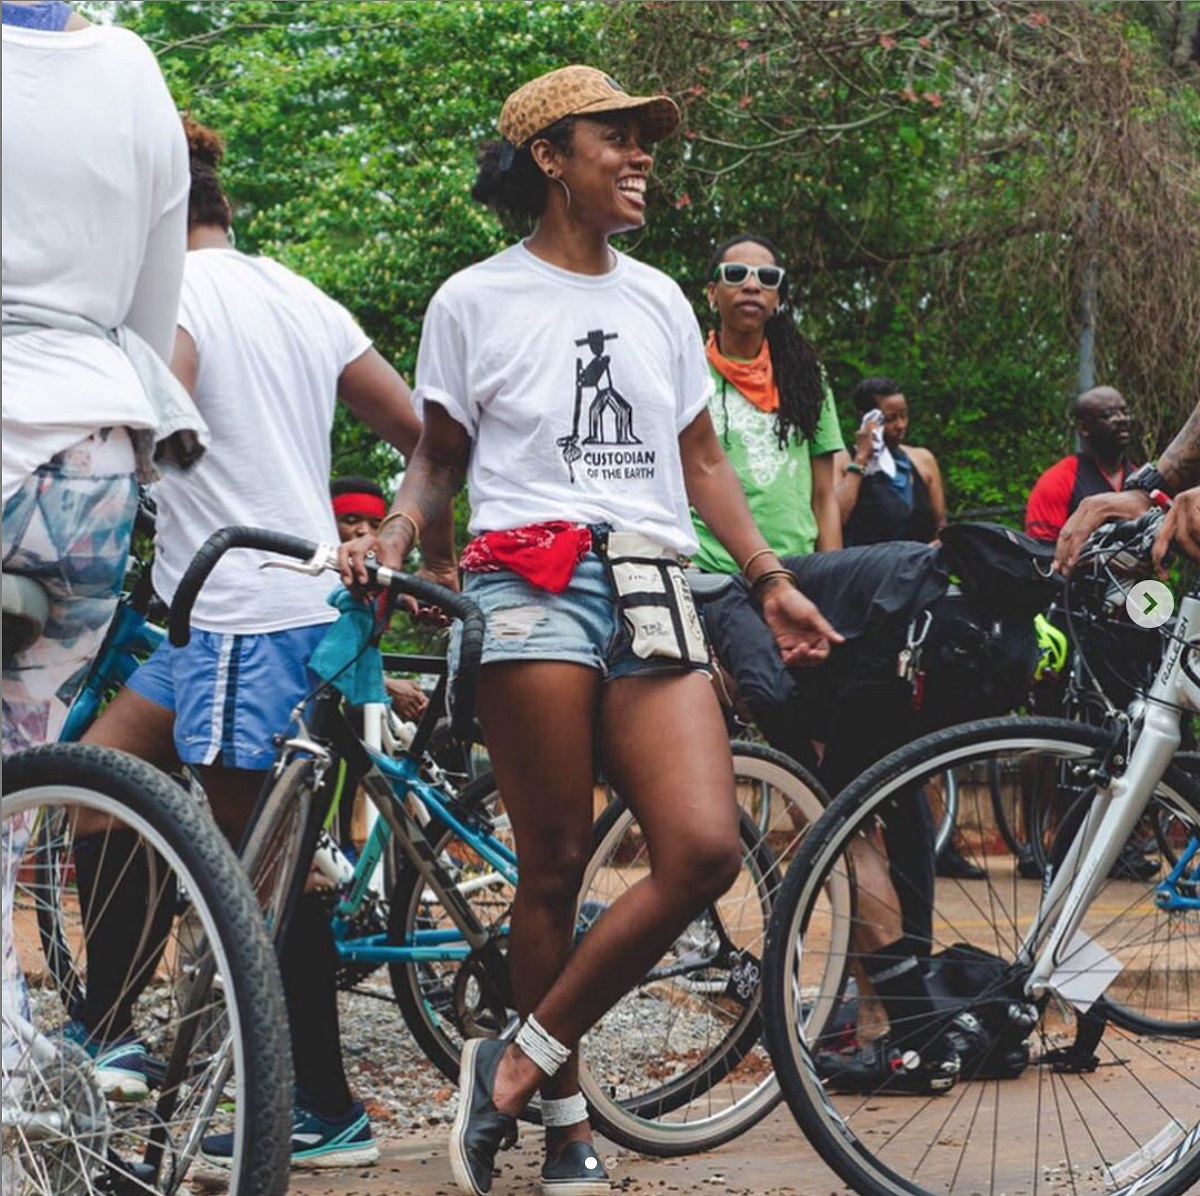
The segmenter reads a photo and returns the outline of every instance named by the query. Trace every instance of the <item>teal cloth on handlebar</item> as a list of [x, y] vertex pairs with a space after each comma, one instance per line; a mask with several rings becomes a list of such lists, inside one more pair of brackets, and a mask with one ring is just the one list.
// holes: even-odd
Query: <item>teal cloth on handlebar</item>
[[309, 661], [309, 667], [323, 680], [332, 684], [353, 705], [360, 706], [369, 703], [385, 703], [388, 699], [383, 680], [383, 664], [381, 651], [374, 640], [375, 610], [373, 605], [358, 598], [342, 586], [329, 595], [327, 602], [339, 611], [340, 615], [315, 649]]

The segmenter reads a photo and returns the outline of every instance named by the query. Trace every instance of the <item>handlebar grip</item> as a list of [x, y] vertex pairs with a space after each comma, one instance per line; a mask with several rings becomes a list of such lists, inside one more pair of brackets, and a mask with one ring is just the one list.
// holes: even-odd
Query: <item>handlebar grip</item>
[[[455, 682], [451, 730], [457, 736], [466, 740], [473, 734], [475, 701], [486, 621], [478, 605], [465, 595], [409, 574], [390, 572], [389, 589], [392, 595], [405, 593], [441, 608], [462, 622], [459, 666]], [[213, 533], [197, 552], [182, 577], [170, 608], [168, 630], [170, 643], [179, 648], [190, 641], [190, 615], [199, 591], [224, 553], [233, 548], [250, 548], [273, 552], [304, 561], [311, 560], [321, 547], [318, 543], [284, 533], [246, 526], [230, 526]], [[374, 575], [375, 567], [369, 565], [368, 572]]]
[[231, 548], [244, 547], [271, 551], [300, 560], [309, 560], [319, 548], [317, 543], [284, 533], [246, 526], [230, 526], [213, 533], [196, 553], [182, 577], [171, 605], [168, 622], [169, 642], [176, 647], [186, 646], [190, 639], [190, 615], [199, 591], [223, 554]]

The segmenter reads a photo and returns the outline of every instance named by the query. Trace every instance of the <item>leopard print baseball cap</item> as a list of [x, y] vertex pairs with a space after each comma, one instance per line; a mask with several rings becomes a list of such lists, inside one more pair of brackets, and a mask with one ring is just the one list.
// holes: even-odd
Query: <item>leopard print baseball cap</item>
[[641, 129], [646, 142], [655, 142], [672, 133], [678, 125], [680, 116], [677, 106], [668, 96], [636, 96], [628, 94], [613, 78], [598, 69], [583, 65], [570, 65], [547, 73], [528, 82], [509, 95], [503, 106], [498, 123], [501, 134], [516, 147], [523, 145], [539, 132], [563, 117], [639, 109]]

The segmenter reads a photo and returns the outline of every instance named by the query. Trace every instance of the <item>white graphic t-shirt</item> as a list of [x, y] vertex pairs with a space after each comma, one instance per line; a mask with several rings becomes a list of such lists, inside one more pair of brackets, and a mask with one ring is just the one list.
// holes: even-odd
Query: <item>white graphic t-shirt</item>
[[579, 275], [547, 264], [518, 244], [450, 278], [434, 297], [425, 317], [416, 373], [415, 403], [437, 402], [474, 440], [468, 475], [472, 533], [553, 520], [611, 524], [617, 530], [638, 532], [689, 555], [696, 548], [678, 449], [678, 435], [705, 409], [712, 386], [698, 322], [677, 284], [658, 270], [618, 253], [614, 269], [602, 276]]

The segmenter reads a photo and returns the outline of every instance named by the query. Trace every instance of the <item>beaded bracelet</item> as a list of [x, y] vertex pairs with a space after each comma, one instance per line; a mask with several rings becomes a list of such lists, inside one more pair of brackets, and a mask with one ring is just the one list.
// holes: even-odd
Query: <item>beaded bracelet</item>
[[396, 510], [387, 515], [380, 523], [376, 531], [376, 536], [381, 536], [383, 531], [390, 521], [397, 519], [403, 519], [412, 527], [413, 535], [410, 550], [418, 545], [420, 537], [420, 529], [414, 518], [403, 510]]
[[865, 474], [865, 467], [852, 460], [846, 467], [847, 472], [857, 474], [861, 476]]

